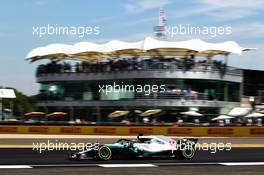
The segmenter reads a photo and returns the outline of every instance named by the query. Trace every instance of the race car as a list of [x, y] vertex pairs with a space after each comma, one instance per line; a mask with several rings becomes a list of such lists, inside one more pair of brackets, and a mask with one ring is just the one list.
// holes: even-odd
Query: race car
[[179, 139], [175, 140], [171, 138], [161, 135], [156, 136], [152, 135], [148, 136], [138, 135], [136, 140], [120, 139], [116, 142], [112, 144], [105, 144], [96, 146], [80, 152], [73, 153], [69, 155], [69, 159], [73, 160], [77, 160], [86, 159], [92, 158], [96, 160], [102, 160], [106, 161], [115, 158], [139, 158], [143, 157], [148, 158], [161, 157], [165, 157], [179, 159], [192, 159], [195, 155], [195, 145], [199, 139]]

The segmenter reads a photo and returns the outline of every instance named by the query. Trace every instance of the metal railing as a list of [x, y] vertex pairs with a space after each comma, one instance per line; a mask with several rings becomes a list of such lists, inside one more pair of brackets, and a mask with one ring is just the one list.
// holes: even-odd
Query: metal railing
[[187, 66], [177, 65], [174, 63], [168, 64], [170, 65], [164, 64], [153, 65], [143, 66], [131, 66], [123, 68], [124, 67], [110, 68], [110, 65], [104, 65], [101, 67], [87, 68], [79, 69], [75, 66], [70, 66], [70, 68], [64, 69], [63, 67], [52, 70], [40, 70], [40, 66], [38, 69], [36, 73], [37, 78], [38, 77], [44, 76], [47, 74], [55, 74], [68, 73], [66, 74], [73, 73], [87, 73], [85, 74], [94, 73], [107, 73], [115, 72], [143, 71], [180, 71], [185, 72], [189, 71], [194, 72], [207, 72], [218, 73], [221, 75], [225, 75], [225, 74], [237, 76], [242, 76], [242, 71], [233, 67], [227, 66], [217, 66], [213, 64], [209, 64], [205, 65], [204, 64], [200, 64], [189, 67]]
[[[188, 100], [199, 100], [218, 101], [224, 101], [224, 94], [218, 93], [212, 94], [193, 92], [194, 91], [187, 93], [150, 93], [152, 94], [136, 93], [135, 92], [134, 97], [125, 97], [118, 99], [112, 99], [115, 100], [135, 100], [146, 99], [150, 100], [161, 99], [169, 99]], [[86, 100], [88, 99], [82, 99], [83, 95], [84, 94], [77, 92], [79, 93], [74, 93], [66, 95], [66, 94], [58, 96], [58, 95], [39, 94], [37, 97], [38, 102], [39, 101], [55, 101], [57, 100], [70, 101], [80, 100], [85, 101], [90, 101], [97, 100], [95, 99]], [[100, 99], [97, 99], [98, 100], [100, 101]]]

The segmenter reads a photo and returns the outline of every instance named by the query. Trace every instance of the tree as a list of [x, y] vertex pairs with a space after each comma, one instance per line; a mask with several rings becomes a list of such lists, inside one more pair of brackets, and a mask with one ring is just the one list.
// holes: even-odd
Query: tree
[[6, 88], [10, 89], [14, 89], [16, 96], [16, 98], [14, 99], [3, 99], [3, 109], [9, 109], [13, 110], [13, 113], [14, 115], [19, 117], [28, 112], [31, 112], [35, 110], [35, 96], [28, 96], [17, 90], [15, 88], [5, 87]]

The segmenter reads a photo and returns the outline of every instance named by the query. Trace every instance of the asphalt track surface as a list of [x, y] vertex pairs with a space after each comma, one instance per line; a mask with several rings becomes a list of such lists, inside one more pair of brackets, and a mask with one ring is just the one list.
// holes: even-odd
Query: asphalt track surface
[[[40, 153], [32, 149], [8, 148], [4, 149], [0, 149], [0, 174], [2, 175], [6, 174], [10, 175], [15, 174], [17, 175], [22, 174], [49, 174], [49, 175], [61, 173], [65, 175], [72, 174], [116, 174], [153, 174], [151, 175], [165, 174], [221, 174], [225, 173], [230, 174], [263, 174], [264, 170], [264, 148], [234, 148], [230, 151], [220, 151], [214, 154], [213, 154], [208, 151], [197, 151], [196, 157], [192, 160], [159, 159], [148, 159], [144, 158], [134, 159], [121, 159], [106, 161], [85, 160], [77, 161], [67, 160], [68, 151], [46, 151], [40, 154]], [[27, 165], [32, 168], [15, 169], [3, 168], [6, 165], [11, 167], [15, 165]], [[242, 163], [243, 166], [227, 166], [224, 163], [236, 163], [239, 165]], [[132, 167], [111, 167], [113, 165], [132, 165]], [[261, 163], [260, 165], [248, 166], [249, 162], [257, 163]], [[148, 167], [133, 167], [133, 165], [145, 165]], [[108, 165], [110, 168], [104, 168]], [[243, 163], [247, 163], [244, 166]]]
[[[237, 175], [245, 175], [249, 174], [260, 175], [264, 175], [264, 148], [263, 146], [256, 148], [252, 147], [248, 148], [243, 147], [239, 148], [232, 148], [231, 151], [218, 151], [217, 153], [213, 154], [208, 151], [197, 151], [196, 157], [192, 160], [157, 159], [130, 159], [103, 161], [86, 160], [78, 161], [72, 161], [67, 159], [68, 151], [46, 151], [40, 154], [39, 152], [31, 150], [33, 148], [10, 148], [10, 145], [32, 145], [32, 141], [45, 142], [47, 138], [38, 137], [24, 139], [12, 138], [0, 138], [0, 145], [6, 145], [6, 147], [0, 149], [0, 175], [26, 175], [28, 174], [47, 175], [45, 174], [54, 175], [62, 174], [67, 175], [83, 174], [88, 175], [99, 175], [103, 174], [116, 175], [124, 175], [147, 174], [152, 175], [177, 174], [220, 175], [226, 174]], [[205, 138], [207, 139], [201, 138], [200, 142], [231, 142], [235, 144], [259, 144], [263, 145], [264, 139], [262, 138]], [[61, 141], [67, 142], [83, 142], [84, 138], [77, 138], [73, 137], [73, 139], [66, 138]], [[103, 143], [111, 143], [117, 139], [103, 139]], [[87, 140], [92, 143], [98, 140], [94, 138]], [[54, 137], [51, 141], [55, 141]], [[125, 165], [129, 167], [121, 167]], [[118, 167], [111, 167], [113, 165]], [[107, 168], [104, 166], [111, 166]]]
[[130, 164], [139, 163], [146, 164], [156, 164], [173, 165], [173, 163], [204, 163], [227, 162], [264, 162], [264, 148], [233, 148], [229, 151], [219, 151], [214, 154], [207, 151], [197, 151], [197, 154], [193, 160], [179, 160], [163, 158], [159, 158], [151, 159], [147, 158], [127, 159], [121, 159], [106, 161], [87, 160], [83, 160], [75, 161], [67, 159], [68, 151], [45, 151], [41, 154], [35, 150], [29, 149], [19, 149], [14, 148], [10, 149], [0, 149], [0, 154], [1, 156], [0, 161], [0, 165], [19, 165], [23, 164], [30, 165], [62, 165], [69, 166], [68, 163], [72, 166], [80, 164], [94, 165], [97, 164], [124, 164], [122, 163]]

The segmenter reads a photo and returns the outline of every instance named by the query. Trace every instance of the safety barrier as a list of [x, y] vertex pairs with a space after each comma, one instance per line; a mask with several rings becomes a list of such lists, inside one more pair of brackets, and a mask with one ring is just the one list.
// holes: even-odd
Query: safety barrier
[[18, 125], [20, 126], [14, 125], [10, 126], [6, 125], [0, 125], [0, 133], [3, 134], [68, 134], [73, 135], [71, 134], [82, 135], [136, 135], [140, 133], [151, 135], [158, 135], [181, 136], [195, 136], [200, 137], [204, 136], [211, 137], [264, 137], [264, 127], [258, 126], [229, 127], [188, 127], [166, 126], [45, 126], [23, 125]]

